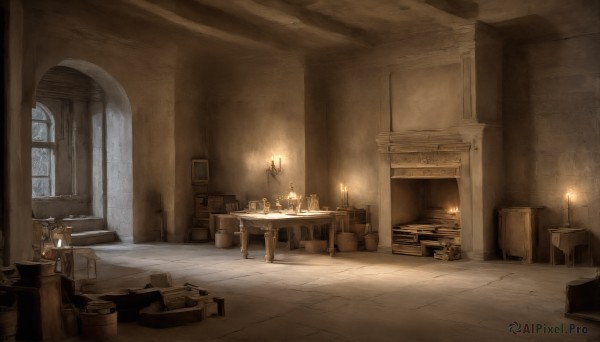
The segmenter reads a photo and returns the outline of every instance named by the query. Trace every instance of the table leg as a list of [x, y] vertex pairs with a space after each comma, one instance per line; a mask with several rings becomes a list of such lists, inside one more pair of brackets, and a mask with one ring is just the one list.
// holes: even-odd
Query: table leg
[[286, 229], [287, 241], [287, 246], [288, 250], [292, 250], [293, 248], [293, 238], [292, 233], [293, 235], [293, 230], [291, 227], [287, 227]]
[[293, 226], [293, 236], [294, 238], [293, 243], [294, 249], [297, 248], [299, 248], [300, 241], [302, 240], [302, 228], [301, 226], [296, 224], [296, 225]]
[[554, 246], [552, 242], [552, 238], [551, 237], [550, 246], [550, 263], [551, 265], [555, 265], [555, 255]]
[[266, 262], [272, 263], [274, 258], [274, 240], [273, 235], [274, 237], [274, 232], [272, 226], [272, 224], [269, 224], [265, 229], [264, 238], [265, 236], [265, 257], [264, 257]]
[[329, 225], [329, 251], [330, 257], [334, 257], [335, 255], [335, 245], [336, 225], [336, 219], [334, 218]]
[[248, 258], [248, 231], [243, 222], [243, 221], [240, 220], [240, 235], [241, 253], [243, 258], [246, 259]]
[[272, 255], [274, 259], [274, 254], [276, 250], [277, 246], [278, 236], [278, 232], [279, 228], [274, 228], [276, 229], [271, 229], [273, 230], [272, 239]]

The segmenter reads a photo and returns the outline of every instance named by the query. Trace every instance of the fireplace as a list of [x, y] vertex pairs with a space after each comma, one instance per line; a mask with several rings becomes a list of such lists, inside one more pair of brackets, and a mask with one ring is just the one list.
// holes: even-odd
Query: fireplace
[[[442, 228], [457, 229], [448, 233], [449, 241], [460, 245], [465, 257], [473, 259], [491, 259], [496, 255], [494, 220], [494, 212], [501, 196], [501, 131], [499, 127], [482, 124], [472, 124], [444, 130], [414, 131], [400, 133], [392, 132], [381, 132], [377, 139], [380, 155], [380, 201], [379, 216], [381, 245], [388, 243], [392, 250], [399, 237], [398, 226], [417, 222], [434, 221], [445, 222]], [[415, 246], [413, 251], [415, 255], [427, 255], [431, 252], [424, 247], [420, 250]], [[425, 239], [427, 244], [434, 245], [433, 239]]]
[[460, 210], [460, 203], [457, 180], [452, 178], [430, 179], [400, 179], [391, 179], [392, 250], [393, 254], [404, 254], [420, 256], [431, 256], [435, 250], [452, 248], [460, 252], [461, 241]]

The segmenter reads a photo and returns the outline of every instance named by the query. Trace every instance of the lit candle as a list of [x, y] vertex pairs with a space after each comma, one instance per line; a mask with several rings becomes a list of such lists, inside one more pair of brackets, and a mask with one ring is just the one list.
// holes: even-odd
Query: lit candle
[[343, 198], [343, 206], [346, 207], [348, 206], [348, 197], [347, 186], [344, 186], [343, 195], [344, 193]]
[[566, 194], [567, 200], [567, 227], [571, 226], [570, 225], [571, 218], [570, 213], [570, 209], [572, 193], [571, 192], [567, 192]]
[[279, 155], [279, 169], [281, 169], [281, 155]]

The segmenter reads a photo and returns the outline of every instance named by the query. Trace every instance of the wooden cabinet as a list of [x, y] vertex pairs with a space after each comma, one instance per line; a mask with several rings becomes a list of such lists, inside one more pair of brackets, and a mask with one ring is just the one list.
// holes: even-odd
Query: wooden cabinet
[[205, 241], [211, 238], [209, 234], [210, 220], [210, 215], [217, 213], [226, 213], [237, 207], [237, 201], [235, 195], [209, 194], [196, 194], [194, 197], [194, 213], [192, 225], [193, 225], [190, 236], [190, 241]]
[[538, 244], [539, 216], [538, 212], [544, 207], [506, 207], [499, 210], [499, 232], [498, 236], [500, 249], [502, 250], [503, 259], [506, 260], [508, 256], [520, 257], [525, 263], [531, 263], [534, 261]]

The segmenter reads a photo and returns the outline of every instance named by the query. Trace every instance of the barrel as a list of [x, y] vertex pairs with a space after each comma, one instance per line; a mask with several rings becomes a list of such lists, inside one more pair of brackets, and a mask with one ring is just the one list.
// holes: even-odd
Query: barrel
[[342, 232], [337, 234], [337, 245], [340, 252], [348, 252], [357, 251], [358, 243], [358, 242], [357, 238], [355, 234], [350, 232]]
[[80, 313], [82, 336], [86, 338], [100, 339], [113, 337], [117, 335], [117, 312], [107, 314], [85, 313]]
[[233, 234], [223, 230], [220, 230], [215, 233], [215, 246], [218, 248], [228, 248], [232, 246], [233, 239], [232, 236]]
[[371, 234], [367, 234], [364, 236], [365, 242], [365, 249], [368, 251], [377, 251], [379, 239], [377, 233], [369, 233]]
[[325, 251], [327, 247], [327, 241], [325, 240], [309, 240], [304, 242], [306, 243], [304, 244], [306, 252], [311, 253], [319, 253]]

